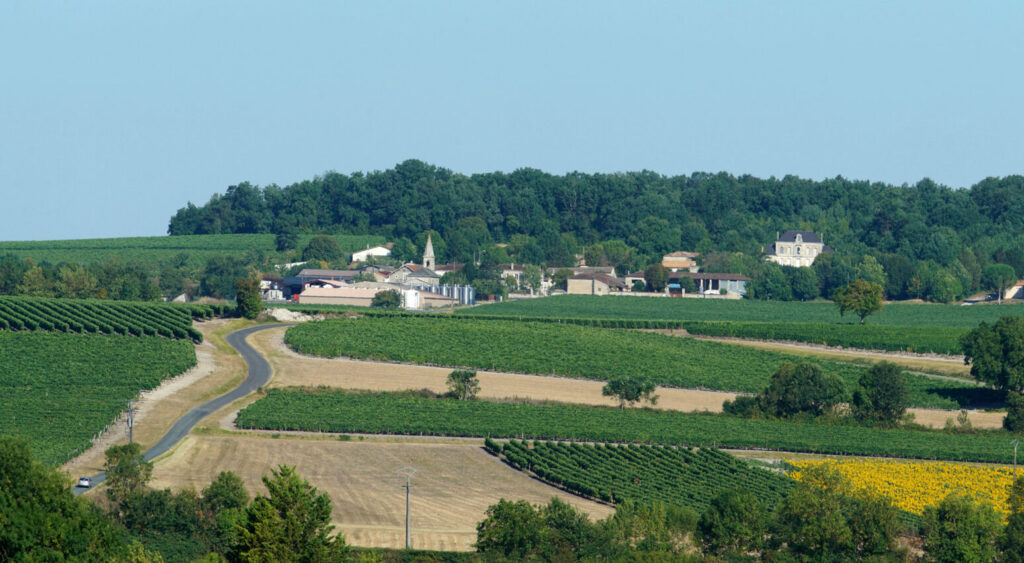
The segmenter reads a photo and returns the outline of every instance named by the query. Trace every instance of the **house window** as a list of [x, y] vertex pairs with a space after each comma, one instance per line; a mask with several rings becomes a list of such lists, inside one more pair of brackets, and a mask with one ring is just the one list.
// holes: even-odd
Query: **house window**
[[798, 246], [796, 248], [796, 255], [801, 255], [801, 248], [802, 247]]
[[795, 241], [798, 243], [802, 243], [802, 236], [801, 234], [797, 234], [795, 238]]

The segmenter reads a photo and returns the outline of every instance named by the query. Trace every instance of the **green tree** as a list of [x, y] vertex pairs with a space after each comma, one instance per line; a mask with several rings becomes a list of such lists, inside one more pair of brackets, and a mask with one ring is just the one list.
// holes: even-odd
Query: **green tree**
[[1007, 409], [1007, 413], [1003, 421], [1003, 427], [1008, 431], [1018, 433], [1024, 433], [1024, 394], [1008, 391], [1006, 395]]
[[806, 558], [822, 561], [839, 560], [853, 552], [853, 533], [843, 512], [843, 503], [852, 493], [848, 481], [836, 470], [827, 465], [821, 465], [803, 471], [801, 481], [783, 500], [777, 509], [772, 526], [772, 542], [778, 545], [785, 544], [789, 551]]
[[990, 384], [1001, 390], [1019, 393], [1024, 392], [1024, 318], [1014, 316], [1000, 318], [992, 325], [982, 321], [978, 327], [963, 335], [960, 340], [961, 347], [964, 353], [964, 361], [971, 365], [970, 374], [979, 380]]
[[56, 293], [54, 283], [46, 277], [43, 269], [39, 266], [34, 266], [27, 270], [24, 274], [21, 282], [17, 289], [18, 294], [26, 296], [39, 297], [54, 297]]
[[863, 324], [867, 316], [882, 309], [882, 286], [876, 283], [857, 279], [847, 285], [837, 289], [833, 295], [833, 300], [839, 309], [841, 317], [850, 310], [860, 316], [860, 323]]
[[298, 234], [292, 230], [286, 230], [275, 234], [275, 247], [278, 252], [283, 252], [288, 250], [297, 248], [299, 240]]
[[657, 404], [658, 396], [653, 394], [656, 388], [655, 382], [646, 379], [633, 377], [624, 377], [611, 380], [603, 387], [602, 392], [603, 396], [615, 397], [618, 398], [620, 408], [625, 408], [626, 405], [633, 406], [638, 402], [645, 401], [653, 405]]
[[564, 291], [567, 290], [567, 279], [573, 275], [572, 270], [566, 269], [557, 269], [552, 276], [552, 289], [560, 289]]
[[325, 235], [319, 235], [312, 238], [304, 249], [302, 255], [302, 260], [307, 261], [316, 260], [330, 263], [338, 261], [344, 258], [344, 253], [338, 243], [333, 237]]
[[744, 490], [730, 489], [721, 492], [714, 497], [700, 517], [697, 528], [706, 553], [710, 555], [723, 556], [740, 556], [746, 553], [759, 551], [766, 531], [767, 515], [757, 498], [751, 492]]
[[817, 364], [806, 362], [794, 363], [784, 361], [770, 378], [769, 385], [759, 396], [760, 407], [765, 414], [779, 418], [786, 418], [804, 414], [816, 417], [828, 412], [842, 400], [844, 395], [842, 380], [835, 375], [825, 374]]
[[809, 267], [784, 267], [783, 269], [787, 276], [793, 298], [800, 301], [813, 300], [819, 296], [818, 280], [817, 275], [814, 269]]
[[907, 378], [902, 368], [898, 365], [886, 362], [881, 362], [874, 365], [860, 376], [859, 386], [854, 392], [851, 408], [853, 414], [859, 421], [888, 426], [896, 425], [902, 418], [906, 410], [909, 397]]
[[484, 520], [477, 525], [477, 540], [475, 545], [478, 551], [486, 555], [500, 555], [514, 561], [522, 561], [536, 554], [543, 545], [545, 532], [543, 520], [538, 510], [531, 504], [523, 499], [515, 502], [500, 499], [498, 503], [487, 508]]
[[971, 497], [953, 494], [947, 497], [936, 506], [926, 507], [922, 519], [924, 551], [930, 561], [955, 563], [970, 562], [988, 562], [996, 560], [998, 535], [1002, 527], [1001, 518], [991, 505], [977, 502]]
[[884, 288], [888, 282], [887, 276], [883, 266], [876, 258], [870, 255], [865, 255], [855, 269], [855, 275], [857, 279], [861, 279], [868, 282], [876, 283]]
[[240, 316], [247, 319], [256, 319], [263, 310], [263, 304], [260, 279], [256, 278], [246, 278], [235, 280], [237, 307], [237, 311]]
[[1000, 547], [1002, 551], [1002, 561], [1009, 563], [1024, 563], [1024, 476], [1016, 478], [1010, 488], [1007, 503], [1010, 513], [1000, 541]]
[[145, 461], [140, 443], [132, 442], [132, 443], [109, 447], [105, 452], [106, 493], [109, 499], [116, 504], [122, 503], [129, 495], [142, 489], [151, 477], [153, 466], [151, 462]]
[[982, 285], [996, 293], [999, 305], [1000, 304], [1006, 291], [1016, 283], [1017, 277], [1013, 267], [1006, 264], [991, 264], [982, 271], [981, 280]]
[[321, 493], [295, 472], [294, 467], [280, 465], [278, 470], [271, 470], [271, 476], [263, 476], [263, 482], [269, 492], [267, 496], [258, 495], [247, 508], [238, 529], [238, 541], [230, 555], [230, 559], [245, 561], [313, 562], [344, 561], [348, 550], [342, 535], [331, 535], [333, 528], [330, 523], [332, 509], [329, 495]]
[[790, 280], [784, 271], [783, 267], [775, 263], [770, 262], [764, 264], [751, 274], [751, 282], [747, 285], [748, 295], [761, 300], [770, 300], [789, 301], [793, 299], [793, 294], [790, 284]]
[[[692, 510], [684, 507], [669, 505], [660, 502], [638, 503], [629, 498], [616, 505], [616, 511], [605, 523], [605, 528], [611, 535], [612, 541], [627, 550], [625, 556], [632, 559], [632, 552], [657, 553], [675, 556], [691, 551], [693, 538], [699, 516]], [[667, 556], [665, 560], [673, 560]]]
[[475, 398], [480, 389], [478, 377], [475, 370], [456, 370], [449, 373], [447, 377], [447, 384], [449, 391], [449, 395], [460, 400], [470, 400]]
[[644, 272], [644, 276], [648, 291], [653, 292], [662, 292], [667, 286], [669, 277], [667, 269], [659, 263], [655, 263], [648, 267]]
[[528, 265], [524, 267], [522, 279], [522, 284], [530, 290], [532, 294], [536, 294], [540, 289], [542, 285], [542, 273], [540, 268], [535, 265]]
[[96, 277], [85, 268], [79, 265], [66, 265], [61, 267], [58, 273], [58, 280], [56, 284], [56, 288], [58, 296], [68, 298], [83, 299], [96, 297], [98, 290]]
[[695, 282], [693, 278], [686, 276], [681, 276], [679, 280], [681, 290], [685, 293], [690, 294], [696, 293], [698, 290]]
[[0, 436], [0, 561], [92, 561], [99, 562], [115, 560], [127, 554], [127, 546], [124, 536], [116, 530], [95, 505], [85, 499], [73, 496], [66, 476], [56, 469], [45, 466], [32, 457], [26, 441], [9, 436]]
[[376, 293], [371, 301], [371, 306], [386, 309], [397, 309], [401, 307], [401, 296], [396, 290], [384, 290]]

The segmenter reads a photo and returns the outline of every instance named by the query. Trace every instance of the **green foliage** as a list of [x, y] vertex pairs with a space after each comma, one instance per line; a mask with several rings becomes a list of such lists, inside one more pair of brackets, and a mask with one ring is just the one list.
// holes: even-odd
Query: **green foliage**
[[784, 362], [771, 377], [768, 386], [759, 397], [759, 404], [762, 411], [769, 416], [780, 418], [788, 418], [804, 415], [815, 417], [826, 414], [841, 401], [844, 395], [842, 380], [834, 376], [824, 374], [819, 366], [805, 362], [796, 363]]
[[155, 388], [164, 379], [184, 372], [196, 364], [195, 350], [191, 342], [161, 338], [37, 332], [0, 331], [0, 424], [0, 434], [25, 436], [32, 439], [31, 450], [45, 464], [59, 464], [86, 450], [94, 436], [118, 418], [128, 399], [136, 397], [140, 391]]
[[946, 498], [937, 506], [926, 506], [923, 517], [924, 552], [931, 561], [955, 563], [966, 562], [984, 562], [996, 560], [998, 535], [1002, 527], [999, 515], [991, 505], [976, 502], [970, 497], [953, 494]]
[[862, 422], [890, 426], [897, 425], [906, 411], [909, 395], [906, 375], [900, 366], [886, 362], [880, 362], [872, 367], [862, 375], [857, 389], [854, 393], [851, 407], [852, 415]]
[[659, 262], [650, 266], [645, 270], [644, 275], [647, 291], [654, 292], [662, 292], [667, 287], [668, 281], [668, 271]]
[[1006, 393], [1007, 413], [1003, 421], [1003, 428], [1011, 432], [1018, 433], [1024, 433], [1024, 394], [1010, 391]]
[[744, 461], [712, 448], [694, 449], [632, 444], [628, 445], [533, 442], [532, 446], [524, 441], [510, 440], [501, 449], [501, 457], [512, 466], [532, 473], [541, 479], [584, 496], [608, 502], [620, 502], [626, 499], [642, 502], [656, 501], [703, 511], [719, 491], [742, 487], [766, 506], [773, 506], [791, 487], [792, 479], [752, 466]]
[[240, 279], [235, 282], [236, 289], [237, 311], [240, 316], [247, 319], [256, 319], [263, 310], [263, 304], [259, 278], [251, 278]]
[[964, 352], [965, 363], [971, 363], [971, 375], [1002, 390], [1019, 393], [1024, 392], [1024, 317], [1001, 317], [992, 325], [983, 322], [975, 329], [961, 337], [961, 345]]
[[512, 560], [524, 560], [528, 557], [537, 557], [544, 541], [544, 525], [538, 509], [525, 500], [521, 500], [514, 502], [501, 499], [498, 503], [487, 508], [485, 519], [478, 524], [476, 548], [479, 552], [497, 554]]
[[449, 373], [447, 377], [447, 384], [449, 391], [449, 396], [459, 400], [470, 400], [475, 398], [480, 389], [479, 382], [475, 371], [471, 370], [456, 370]]
[[745, 484], [738, 487], [724, 489], [712, 498], [701, 515], [698, 525], [698, 530], [706, 553], [721, 556], [738, 556], [745, 553], [759, 551], [767, 528], [767, 514], [762, 504]]
[[373, 307], [385, 309], [399, 309], [401, 306], [401, 296], [396, 290], [383, 290], [375, 294], [371, 301], [371, 306]]
[[215, 313], [209, 306], [104, 301], [37, 298], [0, 296], [0, 330], [36, 330], [133, 335], [138, 336], [159, 336], [182, 339], [189, 338], [201, 343], [203, 335], [191, 326], [193, 318], [207, 318]]
[[337, 241], [332, 237], [324, 235], [319, 235], [312, 238], [307, 244], [302, 253], [302, 259], [305, 261], [320, 261], [328, 263], [336, 262], [344, 258], [344, 253]]
[[1007, 563], [1024, 563], [1024, 475], [1015, 479], [1010, 489], [1007, 502], [1010, 512], [1000, 540], [1000, 547], [1003, 552], [1003, 560]]
[[[290, 328], [285, 335], [286, 344], [302, 353], [333, 357], [342, 355], [351, 357], [536, 374], [552, 374], [609, 381], [625, 377], [642, 379], [662, 385], [748, 392], [758, 392], [767, 385], [769, 376], [784, 362], [801, 361], [799, 357], [738, 346], [651, 333], [611, 330], [555, 323], [525, 323], [514, 321], [396, 315], [306, 323]], [[940, 395], [953, 396], [962, 390], [974, 392], [970, 383], [943, 382], [916, 376], [912, 380], [912, 403], [916, 406], [956, 406], [956, 402]], [[828, 372], [841, 377], [852, 389], [863, 370], [848, 364], [821, 362]]]
[[296, 473], [293, 467], [281, 466], [269, 476], [264, 476], [263, 481], [268, 490], [268, 496], [257, 496], [247, 508], [238, 530], [238, 543], [234, 547], [230, 557], [245, 560], [286, 562], [315, 561], [344, 561], [347, 550], [343, 535], [330, 536], [333, 529], [330, 522], [332, 508], [329, 496], [321, 493]]
[[772, 541], [775, 546], [800, 558], [819, 561], [859, 559], [896, 553], [899, 532], [898, 511], [888, 499], [863, 495], [855, 496], [849, 482], [836, 470], [826, 464], [804, 470], [802, 480], [783, 501], [776, 512], [772, 526]]
[[151, 477], [153, 465], [144, 459], [142, 449], [139, 443], [134, 442], [127, 444], [112, 446], [105, 451], [105, 462], [104, 467], [107, 487], [105, 491], [108, 498], [116, 505], [123, 503], [128, 496], [142, 489]]
[[654, 406], [657, 402], [658, 396], [653, 394], [657, 385], [651, 381], [633, 377], [615, 378], [608, 382], [602, 389], [602, 396], [617, 397], [620, 404], [620, 408], [625, 408], [626, 405], [633, 406], [638, 402], [645, 401]]
[[299, 241], [299, 235], [293, 231], [285, 231], [275, 235], [274, 241], [275, 245], [275, 249], [279, 252], [283, 252], [288, 250], [297, 248]]
[[833, 425], [770, 420], [752, 420], [723, 415], [606, 407], [442, 400], [390, 393], [357, 394], [321, 389], [317, 390], [271, 390], [267, 396], [241, 410], [236, 423], [242, 428], [274, 430], [457, 436], [612, 442], [645, 442], [658, 444], [751, 448], [822, 453], [1011, 463], [1012, 451], [1006, 447], [1006, 433], [950, 434], [930, 431], [882, 429], [851, 425]]
[[833, 299], [842, 317], [846, 312], [851, 311], [860, 317], [861, 324], [863, 324], [867, 316], [882, 309], [882, 285], [858, 279], [845, 286], [839, 288], [833, 295]]
[[127, 554], [126, 541], [94, 505], [73, 495], [66, 476], [55, 469], [45, 466], [33, 458], [25, 441], [4, 435], [0, 437], [0, 561], [55, 561], [72, 560], [101, 562], [108, 561]]

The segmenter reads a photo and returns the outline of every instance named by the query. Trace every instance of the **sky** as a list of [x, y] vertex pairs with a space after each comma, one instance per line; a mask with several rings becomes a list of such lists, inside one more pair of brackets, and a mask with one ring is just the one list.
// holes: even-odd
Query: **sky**
[[200, 204], [238, 182], [286, 185], [329, 172], [385, 170], [411, 157], [465, 174], [533, 168], [553, 173], [651, 170], [666, 175], [721, 171], [765, 177], [848, 178], [910, 185], [926, 177], [950, 187], [967, 187], [986, 177], [1024, 173], [1024, 41], [1020, 35], [1024, 6], [1022, 2], [733, 2], [473, 1], [343, 2], [179, 1], [171, 2], [6, 0], [0, 4], [0, 240], [41, 240], [163, 235], [174, 212], [189, 202]]

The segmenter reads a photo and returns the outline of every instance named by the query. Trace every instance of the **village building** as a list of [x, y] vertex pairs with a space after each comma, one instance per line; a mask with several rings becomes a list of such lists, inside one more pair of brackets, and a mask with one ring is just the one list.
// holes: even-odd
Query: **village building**
[[624, 282], [610, 275], [602, 274], [587, 273], [575, 275], [567, 279], [567, 289], [566, 293], [580, 295], [602, 295], [625, 292], [629, 289]]
[[391, 255], [391, 245], [390, 243], [386, 245], [380, 245], [372, 247], [356, 252], [352, 253], [352, 262], [364, 262], [373, 257], [387, 257]]
[[682, 271], [697, 272], [699, 269], [696, 259], [699, 254], [694, 252], [681, 251], [677, 251], [664, 256], [661, 263], [664, 268], [672, 272]]
[[809, 267], [820, 254], [833, 252], [832, 248], [824, 244], [816, 233], [809, 231], [803, 231], [787, 230], [768, 248], [766, 259], [784, 266], [803, 267]]
[[698, 293], [705, 294], [720, 294], [723, 288], [727, 293], [742, 297], [746, 295], [746, 286], [750, 279], [746, 276], [740, 274], [724, 273], [676, 272], [669, 276], [668, 290], [670, 294], [681, 294], [682, 290], [680, 281], [683, 277], [692, 279], [697, 288]]

